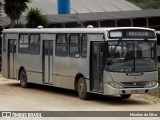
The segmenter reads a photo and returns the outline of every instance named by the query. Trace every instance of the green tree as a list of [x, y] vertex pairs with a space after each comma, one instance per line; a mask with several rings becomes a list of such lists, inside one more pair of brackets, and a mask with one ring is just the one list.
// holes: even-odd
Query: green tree
[[15, 21], [19, 19], [23, 12], [25, 12], [25, 11], [28, 7], [27, 8], [27, 3], [31, 2], [29, 1], [31, 0], [4, 0], [4, 10], [5, 14], [10, 18], [10, 21], [11, 19], [9, 27], [12, 28], [14, 28], [15, 22]]
[[156, 9], [160, 8], [160, 1], [158, 0], [128, 0], [128, 1], [133, 3], [143, 9]]
[[27, 16], [27, 20], [28, 24], [27, 22], [27, 27], [32, 28], [36, 28], [40, 25], [42, 25], [44, 27], [48, 27], [48, 20], [46, 16], [42, 14], [42, 11], [40, 9], [36, 8], [31, 8], [28, 12]]

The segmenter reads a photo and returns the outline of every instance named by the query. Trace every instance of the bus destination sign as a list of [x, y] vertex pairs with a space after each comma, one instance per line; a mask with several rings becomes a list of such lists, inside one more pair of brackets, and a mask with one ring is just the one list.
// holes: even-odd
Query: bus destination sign
[[120, 29], [118, 30], [111, 30], [109, 33], [109, 37], [112, 38], [123, 38], [121, 37], [126, 38], [155, 38], [155, 34], [154, 31], [148, 30], [133, 29], [126, 29], [122, 30]]
[[140, 38], [153, 38], [154, 36], [153, 32], [151, 31], [126, 31], [126, 37], [130, 38], [131, 37], [137, 38], [135, 37]]

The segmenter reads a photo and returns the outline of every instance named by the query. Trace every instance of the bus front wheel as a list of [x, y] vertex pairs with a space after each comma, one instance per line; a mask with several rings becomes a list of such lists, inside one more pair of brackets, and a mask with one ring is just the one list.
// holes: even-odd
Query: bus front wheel
[[87, 87], [85, 79], [82, 77], [81, 77], [78, 81], [77, 87], [78, 95], [80, 99], [84, 100], [88, 99], [89, 95], [87, 92]]
[[131, 96], [131, 94], [124, 94], [126, 95], [121, 95], [121, 98], [124, 99], [129, 99]]
[[27, 88], [28, 87], [27, 76], [26, 72], [23, 68], [23, 70], [21, 70], [20, 75], [20, 84], [22, 88]]

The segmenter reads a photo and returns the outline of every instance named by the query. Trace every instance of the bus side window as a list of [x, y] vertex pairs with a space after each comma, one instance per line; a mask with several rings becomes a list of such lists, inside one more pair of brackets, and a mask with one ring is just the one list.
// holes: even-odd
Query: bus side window
[[29, 49], [29, 53], [35, 55], [39, 55], [40, 53], [40, 35], [38, 34], [31, 34], [30, 37]]
[[80, 35], [78, 34], [70, 34], [69, 39], [69, 56], [71, 57], [75, 57], [76, 58], [80, 57]]
[[29, 47], [28, 42], [29, 44], [28, 34], [20, 34], [19, 37], [19, 43], [18, 41], [19, 45], [18, 43], [18, 49], [19, 53], [28, 53], [28, 45]]
[[55, 55], [58, 56], [67, 57], [68, 55], [68, 43], [67, 34], [57, 34], [56, 37], [56, 49], [55, 47], [56, 51], [55, 49]]
[[82, 35], [81, 40], [81, 57], [84, 58], [87, 56], [87, 35]]

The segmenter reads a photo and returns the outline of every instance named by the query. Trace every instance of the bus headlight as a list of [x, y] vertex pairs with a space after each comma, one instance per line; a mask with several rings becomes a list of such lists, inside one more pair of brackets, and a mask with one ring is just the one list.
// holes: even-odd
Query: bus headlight
[[119, 83], [114, 81], [109, 81], [111, 82], [107, 82], [108, 85], [114, 88], [118, 88], [119, 89], [123, 88], [123, 85]]
[[147, 88], [155, 87], [157, 85], [157, 81], [152, 81], [145, 84], [147, 85], [143, 86]]

